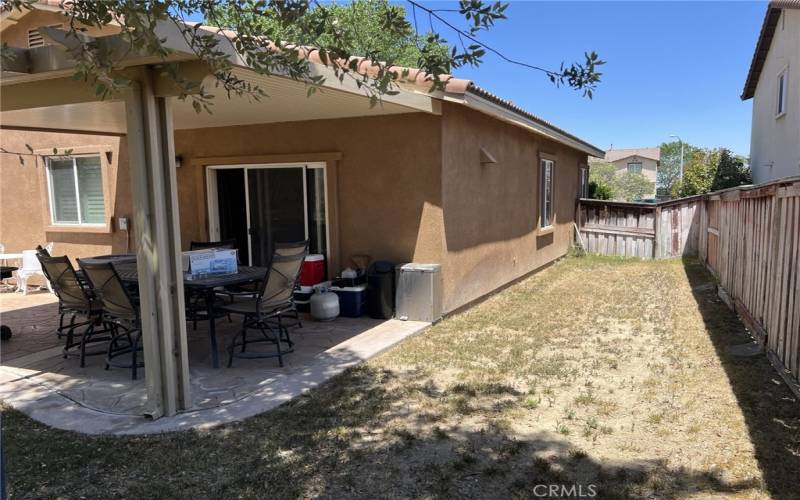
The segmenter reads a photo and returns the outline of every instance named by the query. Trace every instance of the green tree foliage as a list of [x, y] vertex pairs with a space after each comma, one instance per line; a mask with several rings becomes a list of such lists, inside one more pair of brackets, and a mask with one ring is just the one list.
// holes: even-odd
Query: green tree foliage
[[[677, 195], [680, 181], [680, 165], [681, 145], [680, 141], [664, 142], [660, 146], [660, 161], [657, 173], [657, 186], [673, 196]], [[700, 149], [689, 144], [683, 143], [684, 157], [684, 163], [686, 164], [688, 158], [692, 156], [694, 152]], [[687, 169], [685, 164], [684, 169]]]
[[590, 181], [588, 185], [588, 194], [589, 198], [601, 200], [609, 200], [613, 198], [613, 193], [610, 186], [596, 181]]
[[749, 169], [746, 165], [748, 163], [747, 158], [732, 154], [727, 148], [706, 149], [691, 147], [690, 153], [686, 155], [683, 182], [675, 182], [672, 186], [671, 194], [676, 197], [691, 196], [751, 183], [752, 181]]
[[[335, 44], [334, 36], [340, 36], [350, 53], [366, 56], [377, 53], [387, 65], [395, 65], [419, 68], [424, 52], [434, 51], [440, 57], [446, 57], [450, 48], [445, 44], [440, 42], [426, 45], [434, 33], [430, 32], [420, 35], [413, 31], [392, 31], [384, 29], [384, 22], [387, 17], [397, 15], [405, 17], [407, 13], [402, 6], [390, 4], [388, 0], [356, 0], [345, 4], [331, 3], [325, 12], [339, 28], [339, 33], [323, 33], [317, 41], [326, 46]], [[282, 40], [288, 40], [303, 43], [307, 37], [303, 32], [301, 23], [285, 26], [274, 16], [265, 16], [258, 20], [264, 30], [275, 34]], [[221, 21], [225, 27], [235, 28], [235, 9], [224, 5]], [[312, 18], [322, 16], [323, 12], [317, 9], [312, 9], [306, 14]]]
[[627, 201], [635, 201], [640, 200], [653, 193], [655, 189], [655, 183], [649, 180], [642, 174], [625, 171], [617, 176], [616, 181], [616, 192], [618, 197]]
[[[615, 164], [608, 162], [598, 162], [590, 164], [590, 197], [598, 199], [611, 199], [621, 201], [633, 201], [641, 199], [650, 194], [654, 191], [654, 183], [650, 181], [641, 173], [622, 172], [618, 173]], [[595, 184], [594, 196], [592, 195], [591, 184]]]
[[692, 148], [691, 153], [686, 156], [685, 162], [683, 183], [676, 184], [680, 196], [690, 196], [709, 192], [714, 178], [714, 173], [719, 160], [719, 150], [705, 150], [697, 148]]
[[[180, 90], [180, 99], [190, 99], [196, 111], [210, 111], [214, 96], [197, 81], [187, 79], [179, 73], [177, 63], [167, 61], [172, 52], [159, 26], [178, 31], [195, 57], [209, 68], [222, 92], [258, 100], [266, 96], [263, 89], [234, 72], [236, 59], [242, 60], [261, 75], [280, 74], [307, 84], [311, 95], [325, 80], [297, 53], [315, 48], [322, 63], [330, 68], [337, 80], [351, 79], [369, 95], [373, 106], [384, 95], [397, 93], [397, 81], [408, 74], [394, 69], [391, 64], [416, 59], [416, 66], [429, 74], [432, 91], [444, 89], [449, 74], [459, 67], [480, 64], [488, 51], [510, 62], [542, 73], [554, 83], [583, 91], [590, 99], [600, 80], [598, 68], [604, 62], [593, 52], [585, 52], [585, 61], [550, 69], [509, 59], [480, 41], [479, 36], [505, 18], [508, 5], [499, 1], [486, 3], [482, 0], [460, 0], [457, 8], [444, 10], [405, 0], [413, 12], [409, 20], [400, 6], [363, 0], [354, 8], [313, 0], [164, 0], [158, 1], [104, 0], [61, 1], [60, 10], [67, 19], [64, 45], [69, 46], [69, 55], [76, 63], [74, 77], [92, 85], [99, 97], [105, 98], [125, 88], [131, 82], [119, 69], [124, 58], [134, 54], [155, 56], [161, 62], [162, 74], [172, 80]], [[87, 26], [101, 28], [113, 23], [119, 31], [118, 39], [123, 46], [98, 39], [83, 37], [81, 33]], [[3, 0], [0, 4], [0, 13], [33, 8], [36, 0]], [[0, 55], [4, 63], [15, 55], [4, 42]], [[372, 68], [366, 72], [355, 56], [363, 56]], [[205, 25], [186, 23], [186, 19], [202, 19]], [[420, 33], [417, 22], [418, 13], [421, 25], [429, 28]], [[453, 44], [443, 37], [443, 32], [452, 35]], [[227, 35], [212, 27], [229, 28]]]
[[715, 191], [746, 184], [752, 184], [752, 179], [750, 170], [746, 165], [748, 162], [746, 158], [736, 155], [732, 155], [730, 151], [726, 149], [722, 149], [719, 156], [718, 164], [711, 187], [711, 191]]

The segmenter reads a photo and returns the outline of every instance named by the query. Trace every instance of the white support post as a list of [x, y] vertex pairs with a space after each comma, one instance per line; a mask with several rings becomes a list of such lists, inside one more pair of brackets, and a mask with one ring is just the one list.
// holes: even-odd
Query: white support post
[[148, 408], [147, 415], [153, 418], [173, 415], [191, 405], [183, 290], [183, 282], [176, 177], [174, 166], [174, 136], [170, 98], [155, 96], [151, 69], [143, 69], [126, 96], [127, 134], [133, 206], [133, 227], [136, 237], [137, 264], [139, 284]]

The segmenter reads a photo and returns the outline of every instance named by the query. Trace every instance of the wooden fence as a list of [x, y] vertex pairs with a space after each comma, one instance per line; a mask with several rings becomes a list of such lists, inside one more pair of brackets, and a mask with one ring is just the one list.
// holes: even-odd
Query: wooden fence
[[652, 205], [579, 199], [577, 221], [581, 243], [589, 253], [649, 258], [664, 258], [688, 256], [698, 256], [719, 280], [720, 296], [737, 311], [751, 330], [764, 345], [771, 360], [791, 374], [795, 387], [800, 377], [800, 177], [757, 186], [741, 187]]
[[586, 199], [579, 200], [577, 221], [583, 246], [588, 252], [609, 255], [646, 258], [664, 258], [697, 255], [700, 229], [698, 222], [702, 196], [698, 196], [656, 204], [633, 203]]
[[778, 360], [797, 380], [800, 376], [800, 178], [765, 185], [727, 190], [708, 195], [704, 201], [699, 250], [699, 256], [718, 278], [722, 297], [735, 309], [766, 348], [768, 355]]

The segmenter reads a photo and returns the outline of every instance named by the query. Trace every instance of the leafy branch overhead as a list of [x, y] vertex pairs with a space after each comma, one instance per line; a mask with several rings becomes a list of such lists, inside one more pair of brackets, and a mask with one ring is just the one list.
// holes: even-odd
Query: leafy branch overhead
[[[130, 82], [120, 71], [124, 59], [132, 55], [155, 56], [162, 60], [161, 73], [175, 83], [182, 99], [191, 99], [196, 111], [210, 111], [214, 95], [199, 82], [181, 76], [176, 63], [168, 60], [174, 52], [168, 45], [163, 26], [175, 28], [194, 55], [210, 69], [215, 86], [227, 94], [259, 100], [267, 95], [263, 89], [240, 76], [234, 63], [237, 57], [261, 75], [279, 74], [306, 83], [310, 95], [325, 82], [325, 76], [314, 71], [308, 60], [312, 55], [332, 71], [333, 77], [341, 81], [350, 79], [369, 96], [374, 106], [383, 95], [397, 94], [399, 82], [411, 76], [407, 66], [414, 66], [428, 74], [431, 92], [443, 90], [453, 70], [466, 65], [478, 66], [489, 52], [510, 63], [545, 73], [551, 82], [579, 90], [590, 99], [602, 77], [597, 67], [604, 63], [594, 52], [586, 53], [584, 63], [563, 64], [556, 70], [514, 60], [480, 40], [478, 36], [506, 17], [507, 3], [486, 3], [482, 0], [461, 0], [456, 9], [435, 9], [407, 0], [411, 12], [386, 0], [357, 0], [345, 5], [314, 0], [231, 0], [227, 1], [189, 0], [138, 1], [122, 0], [63, 0], [60, 7], [68, 20], [64, 44], [76, 62], [75, 77], [93, 85], [98, 96], [105, 97], [125, 87]], [[0, 7], [5, 12], [35, 8], [35, 0], [4, 0]], [[84, 34], [90, 27], [119, 37], [89, 37]], [[2, 54], [4, 64], [13, 54], [4, 43]], [[202, 25], [189, 19], [203, 19]], [[453, 44], [442, 33], [453, 37]]]

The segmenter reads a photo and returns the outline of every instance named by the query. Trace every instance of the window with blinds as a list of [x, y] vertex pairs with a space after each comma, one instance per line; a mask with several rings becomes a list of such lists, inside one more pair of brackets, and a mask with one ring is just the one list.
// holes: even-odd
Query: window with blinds
[[101, 225], [105, 223], [105, 205], [102, 180], [101, 160], [99, 156], [52, 157], [47, 161], [51, 216], [52, 223], [59, 225]]

